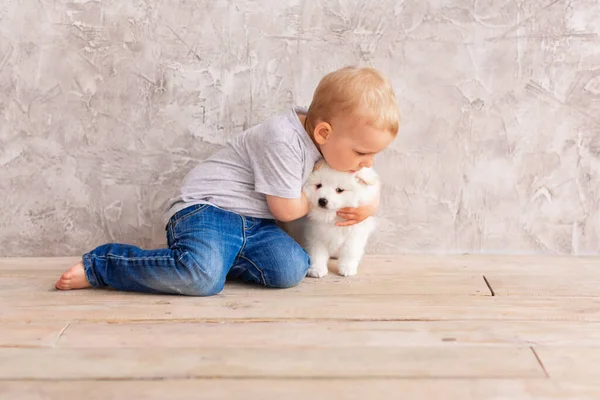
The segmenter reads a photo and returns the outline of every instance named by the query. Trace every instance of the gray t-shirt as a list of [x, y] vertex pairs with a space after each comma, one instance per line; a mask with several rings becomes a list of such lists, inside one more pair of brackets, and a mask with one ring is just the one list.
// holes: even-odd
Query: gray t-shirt
[[208, 204], [246, 216], [260, 218], [274, 218], [268, 208], [265, 194], [285, 198], [299, 198], [304, 184], [321, 155], [302, 125], [297, 113], [306, 114], [306, 108], [297, 107], [282, 115], [273, 117], [241, 133], [229, 142], [227, 146], [202, 162], [187, 174], [177, 196], [169, 200], [165, 216], [165, 224], [178, 211], [195, 204]]

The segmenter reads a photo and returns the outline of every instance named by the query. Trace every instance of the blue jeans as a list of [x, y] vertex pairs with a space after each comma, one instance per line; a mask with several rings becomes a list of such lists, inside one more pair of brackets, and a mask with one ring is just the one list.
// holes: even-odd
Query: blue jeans
[[155, 293], [165, 293], [198, 296], [214, 295], [222, 291], [227, 277], [274, 288], [286, 288], [296, 286], [305, 276], [310, 264], [309, 255], [293, 239], [277, 226], [275, 220], [246, 217], [205, 204], [191, 206], [176, 213], [167, 224], [167, 241], [169, 249], [145, 250], [135, 246], [120, 244], [105, 244], [82, 256], [87, 278], [93, 287], [110, 287], [118, 290]]

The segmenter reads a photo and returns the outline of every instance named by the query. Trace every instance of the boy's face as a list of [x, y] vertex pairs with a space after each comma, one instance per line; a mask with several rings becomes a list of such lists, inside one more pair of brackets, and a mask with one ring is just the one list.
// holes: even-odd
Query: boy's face
[[355, 172], [364, 167], [371, 167], [375, 155], [383, 150], [393, 141], [394, 137], [389, 131], [376, 128], [363, 121], [354, 118], [341, 116], [333, 119], [330, 124], [326, 123], [319, 123], [315, 130], [315, 140], [319, 146], [325, 160], [331, 168], [346, 172]]

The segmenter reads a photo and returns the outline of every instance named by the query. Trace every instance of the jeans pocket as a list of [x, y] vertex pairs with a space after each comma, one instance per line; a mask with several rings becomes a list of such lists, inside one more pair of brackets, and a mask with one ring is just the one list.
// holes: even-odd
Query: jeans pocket
[[198, 214], [207, 209], [211, 205], [207, 204], [197, 204], [188, 207], [176, 213], [172, 218], [172, 228], [176, 227], [180, 222], [182, 222], [188, 218]]

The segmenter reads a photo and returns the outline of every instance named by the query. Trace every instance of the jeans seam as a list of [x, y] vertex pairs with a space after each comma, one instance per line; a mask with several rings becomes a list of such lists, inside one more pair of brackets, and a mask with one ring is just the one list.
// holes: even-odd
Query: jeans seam
[[177, 258], [176, 263], [179, 263], [184, 256], [188, 255], [188, 251], [181, 252], [181, 255]]
[[260, 268], [250, 259], [242, 255], [240, 255], [240, 258], [243, 259], [251, 264], [260, 274], [261, 279], [264, 286], [268, 286], [266, 280], [264, 276], [264, 271]]
[[243, 241], [239, 251], [234, 260], [233, 265], [237, 263], [239, 259], [243, 257], [242, 254], [243, 251], [247, 242], [246, 229], [246, 222], [244, 216], [238, 214], [242, 222], [242, 229], [241, 229]]
[[121, 260], [129, 261], [136, 260], [142, 260], [142, 261], [158, 259], [172, 259], [172, 257], [168, 256], [163, 256], [141, 257], [125, 257], [117, 255], [111, 253], [107, 253], [106, 256], [97, 256], [97, 258], [105, 259], [109, 257]]
[[[173, 244], [177, 243], [176, 242], [174, 235], [173, 223], [169, 223], [168, 226], [168, 235], [167, 239], [169, 239], [169, 235], [172, 243]], [[171, 247], [170, 245], [169, 247]]]
[[[244, 231], [246, 231], [252, 229], [257, 223], [255, 219], [253, 217], [251, 220], [251, 225], [249, 224], [244, 226]], [[247, 218], [244, 218], [245, 221], [247, 221]]]
[[199, 204], [197, 209], [194, 210], [188, 213], [183, 215], [178, 218], [173, 220], [172, 225], [173, 227], [177, 226], [180, 222], [187, 218], [195, 215], [207, 209], [210, 205], [205, 203], [206, 204]]
[[175, 224], [171, 223], [169, 225], [169, 231], [171, 239], [171, 243], [167, 246], [174, 251], [179, 251], [181, 254], [179, 258], [178, 258], [176, 262], [178, 263], [185, 255], [189, 251], [182, 251], [182, 250], [179, 245], [179, 241], [176, 235], [174, 225]]
[[[128, 262], [142, 261], [155, 260], [173, 260], [177, 263], [179, 263], [183, 257], [190, 253], [187, 251], [182, 251], [179, 257], [175, 259], [169, 256], [163, 256], [141, 257], [124, 257], [116, 255], [108, 252], [105, 256], [101, 256], [91, 255], [91, 257], [97, 259], [106, 260], [106, 258], [111, 258], [120, 260]], [[93, 275], [96, 281], [98, 281], [97, 277], [92, 268], [91, 271]], [[158, 268], [164, 269], [164, 266], [158, 265]]]

